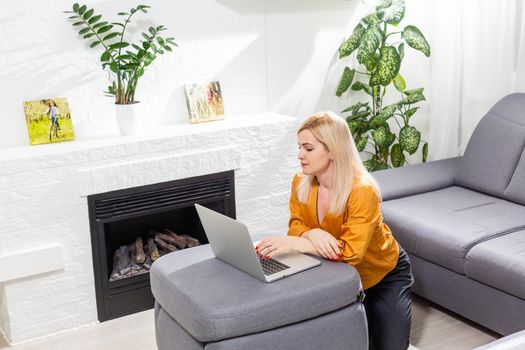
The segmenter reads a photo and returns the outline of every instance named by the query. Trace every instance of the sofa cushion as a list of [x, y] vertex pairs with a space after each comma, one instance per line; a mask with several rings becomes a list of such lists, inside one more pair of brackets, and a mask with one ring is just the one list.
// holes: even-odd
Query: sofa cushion
[[468, 252], [466, 259], [466, 275], [472, 279], [513, 295], [524, 300], [525, 298], [525, 228], [517, 231], [487, 240], [476, 245]]
[[[162, 308], [189, 333], [201, 342], [215, 341], [263, 331], [316, 317], [353, 304], [357, 301], [361, 286], [359, 276], [355, 268], [349, 265], [325, 261], [319, 266], [272, 283], [264, 283], [214, 258], [208, 244], [200, 247], [180, 251], [163, 256], [153, 264], [150, 276], [153, 295]], [[201, 261], [196, 263], [197, 255]]]
[[382, 197], [385, 201], [437, 190], [454, 185], [455, 177], [462, 157], [455, 157], [446, 159], [396, 168], [373, 172], [373, 176], [379, 185]]
[[480, 121], [474, 131], [467, 146], [456, 177], [456, 184], [497, 196], [502, 197], [510, 181], [525, 145], [525, 93], [510, 94], [498, 102]]
[[509, 184], [504, 193], [504, 198], [511, 200], [525, 205], [525, 149], [523, 152]]
[[453, 186], [440, 190], [384, 202], [381, 207], [385, 223], [390, 227], [395, 237], [407, 251], [429, 261], [464, 275], [464, 265], [465, 257], [470, 248], [479, 242], [496, 235], [525, 225], [525, 207], [511, 202], [457, 186]]

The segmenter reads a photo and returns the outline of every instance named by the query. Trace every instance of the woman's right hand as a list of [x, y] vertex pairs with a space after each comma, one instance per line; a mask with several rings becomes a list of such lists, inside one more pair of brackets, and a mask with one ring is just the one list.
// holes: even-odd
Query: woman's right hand
[[318, 255], [326, 259], [337, 261], [341, 258], [342, 255], [340, 251], [341, 244], [329, 233], [319, 228], [315, 228], [308, 231], [304, 232], [301, 236], [310, 240], [317, 251]]

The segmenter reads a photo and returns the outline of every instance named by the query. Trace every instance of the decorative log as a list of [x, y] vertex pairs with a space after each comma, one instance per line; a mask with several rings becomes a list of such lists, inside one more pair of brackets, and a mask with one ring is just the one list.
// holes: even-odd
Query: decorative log
[[129, 271], [130, 269], [129, 265], [130, 261], [130, 257], [129, 250], [127, 246], [122, 246], [116, 250], [113, 256], [113, 270], [111, 274], [110, 280], [118, 279]]
[[186, 248], [190, 248], [195, 247], [200, 245], [200, 244], [199, 240], [195, 239], [195, 238], [188, 235], [181, 235], [180, 237], [185, 239], [186, 241]]
[[159, 235], [158, 235], [154, 237], [154, 242], [161, 248], [169, 252], [173, 252], [178, 250], [178, 248], [166, 242], [159, 237]]
[[154, 261], [158, 259], [160, 257], [158, 249], [155, 243], [153, 238], [149, 238], [147, 241], [148, 249], [152, 261]]
[[142, 237], [141, 238], [140, 236], [136, 238], [135, 243], [135, 254], [136, 252], [135, 260], [137, 264], [142, 264], [144, 263], [146, 259], [146, 255], [144, 253]]
[[186, 240], [185, 240], [177, 235], [171, 231], [167, 229], [165, 229], [165, 233], [161, 233], [157, 234], [157, 237], [159, 237], [166, 242], [167, 242], [174, 245], [179, 249], [184, 249], [186, 246]]

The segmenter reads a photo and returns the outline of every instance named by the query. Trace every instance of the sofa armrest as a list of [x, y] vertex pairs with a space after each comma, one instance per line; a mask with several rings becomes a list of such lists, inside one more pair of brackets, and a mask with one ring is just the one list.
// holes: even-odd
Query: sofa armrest
[[372, 174], [378, 183], [381, 190], [382, 196], [384, 201], [395, 199], [418, 194], [443, 188], [453, 185], [461, 157], [456, 157], [436, 161], [397, 168], [373, 172]]

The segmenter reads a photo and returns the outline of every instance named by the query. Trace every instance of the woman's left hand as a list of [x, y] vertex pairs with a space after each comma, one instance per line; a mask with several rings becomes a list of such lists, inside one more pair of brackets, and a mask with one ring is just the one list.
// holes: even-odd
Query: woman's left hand
[[259, 256], [267, 258], [273, 257], [277, 255], [281, 255], [297, 251], [296, 247], [297, 241], [297, 237], [285, 236], [275, 236], [264, 239], [257, 245], [256, 250]]

